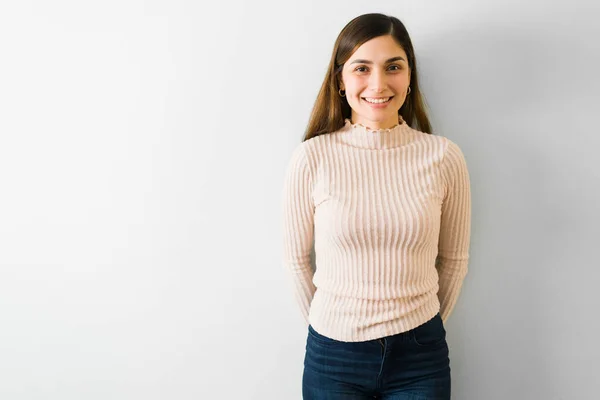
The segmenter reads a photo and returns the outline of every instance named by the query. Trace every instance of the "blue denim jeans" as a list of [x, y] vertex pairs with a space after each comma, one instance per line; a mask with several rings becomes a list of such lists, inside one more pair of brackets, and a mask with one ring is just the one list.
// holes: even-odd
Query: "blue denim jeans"
[[451, 382], [449, 353], [443, 321], [439, 314], [424, 324], [409, 331], [383, 338], [360, 342], [342, 342], [321, 335], [309, 324], [302, 382], [303, 400], [360, 400], [364, 399], [401, 400], [450, 400]]

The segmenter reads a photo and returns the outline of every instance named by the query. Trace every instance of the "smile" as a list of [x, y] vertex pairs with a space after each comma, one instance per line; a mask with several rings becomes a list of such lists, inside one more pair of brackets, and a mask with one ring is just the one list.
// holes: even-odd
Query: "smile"
[[383, 104], [388, 102], [394, 97], [392, 96], [384, 98], [365, 98], [363, 97], [362, 99], [370, 103], [375, 104]]

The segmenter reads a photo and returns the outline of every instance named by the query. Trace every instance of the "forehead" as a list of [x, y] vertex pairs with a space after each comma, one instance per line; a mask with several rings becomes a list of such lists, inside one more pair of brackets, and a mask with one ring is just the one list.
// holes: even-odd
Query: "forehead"
[[372, 39], [364, 43], [356, 49], [354, 53], [349, 57], [348, 64], [357, 59], [362, 59], [372, 61], [376, 63], [385, 63], [388, 59], [399, 56], [406, 60], [407, 60], [407, 56], [404, 50], [389, 34], [385, 36], [380, 36]]

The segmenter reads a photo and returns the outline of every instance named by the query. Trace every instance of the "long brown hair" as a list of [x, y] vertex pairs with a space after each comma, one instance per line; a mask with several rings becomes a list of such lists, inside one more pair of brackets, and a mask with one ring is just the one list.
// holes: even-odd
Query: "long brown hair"
[[314, 105], [303, 141], [319, 135], [335, 131], [343, 127], [345, 118], [351, 118], [351, 109], [345, 97], [341, 97], [338, 92], [340, 88], [341, 74], [344, 64], [350, 57], [363, 43], [380, 36], [391, 35], [406, 53], [411, 74], [410, 91], [398, 113], [408, 125], [423, 132], [431, 134], [432, 128], [426, 110], [424, 98], [420, 90], [419, 83], [416, 58], [410, 37], [403, 23], [397, 18], [378, 13], [369, 13], [357, 17], [350, 21], [342, 30], [336, 40], [326, 75]]

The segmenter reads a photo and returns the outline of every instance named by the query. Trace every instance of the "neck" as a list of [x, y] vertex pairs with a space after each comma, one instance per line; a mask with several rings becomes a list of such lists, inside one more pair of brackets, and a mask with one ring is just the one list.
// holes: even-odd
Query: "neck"
[[338, 132], [338, 136], [341, 141], [354, 147], [368, 149], [389, 149], [399, 147], [409, 142], [412, 137], [412, 130], [399, 115], [397, 124], [389, 128], [372, 129], [359, 123], [352, 123], [350, 119], [346, 117], [344, 127]]
[[395, 114], [398, 116], [392, 116], [384, 121], [372, 120], [364, 118], [359, 117], [353, 112], [350, 120], [352, 124], [356, 124], [364, 126], [367, 129], [372, 131], [376, 130], [385, 129], [390, 129], [403, 122], [402, 118], [399, 114]]

